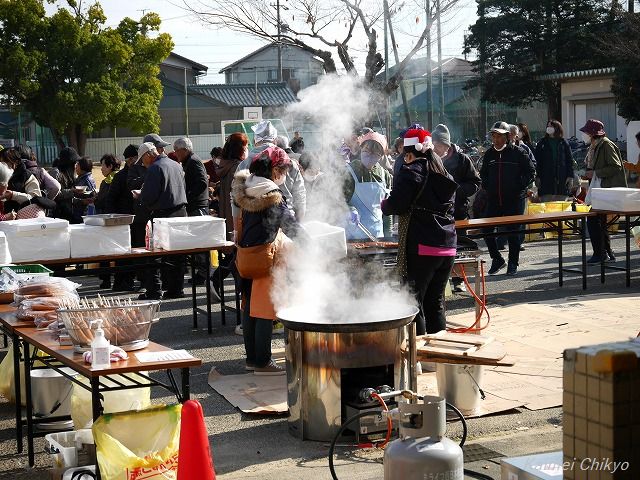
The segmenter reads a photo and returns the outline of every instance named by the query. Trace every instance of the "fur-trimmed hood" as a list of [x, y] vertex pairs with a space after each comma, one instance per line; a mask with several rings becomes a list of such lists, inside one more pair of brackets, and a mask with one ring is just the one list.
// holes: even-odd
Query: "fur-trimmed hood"
[[247, 194], [247, 180], [251, 175], [248, 170], [239, 170], [234, 176], [231, 187], [231, 192], [232, 198], [236, 205], [249, 212], [259, 212], [280, 204], [283, 199], [281, 191], [277, 188], [257, 197], [252, 197]]

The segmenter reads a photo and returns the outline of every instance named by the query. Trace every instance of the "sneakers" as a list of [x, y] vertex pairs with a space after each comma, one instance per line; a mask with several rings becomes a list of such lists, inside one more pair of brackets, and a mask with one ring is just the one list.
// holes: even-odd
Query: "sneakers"
[[500, 271], [501, 269], [505, 268], [506, 264], [505, 260], [502, 258], [497, 258], [499, 259], [494, 259], [492, 262], [491, 267], [488, 272], [489, 275], [494, 275]]
[[454, 293], [462, 293], [467, 291], [466, 287], [462, 280], [463, 279], [456, 278], [452, 279], [453, 289], [452, 289]]
[[506, 275], [511, 276], [515, 276], [517, 273], [518, 266], [513, 264], [509, 264], [507, 270]]
[[239, 325], [236, 325], [234, 332], [236, 335], [243, 336], [243, 329], [242, 324], [237, 324]]
[[278, 366], [272, 359], [265, 367], [254, 367], [254, 375], [259, 376], [274, 376], [285, 375], [286, 371], [285, 367]]
[[250, 362], [246, 361], [245, 366], [245, 371], [251, 372], [255, 371], [255, 364], [254, 364]]
[[284, 326], [281, 322], [277, 321], [279, 322], [274, 322], [273, 327], [273, 334], [277, 334], [276, 335], [280, 334], [284, 334]]
[[602, 257], [599, 255], [594, 255], [588, 259], [586, 263], [590, 265], [596, 265], [601, 263], [602, 261]]
[[609, 262], [615, 262], [616, 260], [616, 258], [613, 252], [612, 251], [608, 251], [610, 252], [607, 252], [607, 257], [606, 261]]
[[163, 297], [160, 291], [156, 294], [147, 294], [146, 292], [141, 294], [138, 297], [139, 300], [161, 300]]

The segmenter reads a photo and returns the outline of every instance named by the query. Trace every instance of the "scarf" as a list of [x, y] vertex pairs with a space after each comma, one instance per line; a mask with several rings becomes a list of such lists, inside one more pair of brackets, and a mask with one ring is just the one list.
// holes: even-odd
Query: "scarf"
[[111, 184], [116, 173], [117, 173], [116, 171], [112, 171], [104, 178], [104, 182], [107, 184]]

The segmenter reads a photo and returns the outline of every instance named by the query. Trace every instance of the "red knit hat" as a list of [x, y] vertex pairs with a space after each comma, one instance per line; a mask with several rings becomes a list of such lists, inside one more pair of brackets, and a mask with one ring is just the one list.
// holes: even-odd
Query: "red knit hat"
[[413, 147], [416, 151], [420, 152], [425, 151], [433, 147], [431, 136], [430, 132], [426, 130], [422, 129], [408, 129], [404, 135], [404, 147]]
[[271, 168], [284, 167], [288, 167], [291, 165], [291, 161], [286, 152], [282, 149], [273, 145], [272, 147], [269, 147], [255, 155], [251, 162], [253, 162], [259, 159], [267, 157], [270, 159], [271, 164]]

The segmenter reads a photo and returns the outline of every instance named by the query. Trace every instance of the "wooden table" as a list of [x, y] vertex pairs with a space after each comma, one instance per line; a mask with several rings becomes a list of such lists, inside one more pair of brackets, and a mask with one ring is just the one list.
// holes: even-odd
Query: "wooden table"
[[[226, 242], [220, 246], [175, 250], [165, 250], [159, 249], [147, 250], [143, 248], [132, 248], [129, 253], [114, 255], [104, 255], [76, 258], [69, 258], [49, 260], [37, 260], [26, 262], [17, 262], [15, 263], [31, 264], [36, 263], [51, 267], [66, 267], [78, 265], [100, 264], [101, 262], [108, 263], [108, 267], [73, 269], [56, 272], [56, 276], [72, 277], [76, 276], [109, 274], [127, 271], [136, 271], [142, 269], [156, 269], [157, 265], [149, 263], [135, 263], [134, 260], [148, 260], [179, 256], [189, 256], [192, 273], [192, 279], [195, 266], [194, 255], [206, 253], [209, 259], [211, 250], [227, 253], [233, 252], [235, 248], [233, 242]], [[206, 293], [206, 312], [208, 333], [212, 333], [211, 298], [211, 292], [210, 281], [205, 281]], [[198, 313], [202, 311], [197, 307], [196, 286], [192, 281], [191, 291], [193, 310], [193, 329], [198, 329]], [[220, 302], [221, 308], [221, 323], [226, 325], [226, 311], [230, 309], [226, 306], [223, 288], [221, 288]], [[236, 288], [236, 314], [238, 322], [240, 318], [239, 307], [239, 293]], [[116, 261], [128, 261], [129, 265], [109, 265]], [[222, 270], [218, 268], [218, 272], [222, 284]]]
[[[19, 451], [22, 451], [22, 414], [20, 404], [19, 343], [23, 344], [23, 352], [28, 352], [33, 347], [31, 355], [25, 354], [24, 373], [26, 404], [27, 447], [29, 466], [34, 466], [34, 423], [30, 378], [32, 363], [36, 360], [51, 368], [91, 393], [93, 418], [95, 421], [102, 413], [101, 394], [108, 391], [161, 386], [175, 394], [180, 403], [190, 398], [190, 368], [202, 365], [202, 361], [194, 357], [188, 359], [157, 362], [139, 362], [134, 352], [129, 352], [129, 359], [113, 363], [109, 369], [93, 370], [82, 358], [82, 354], [75, 352], [72, 346], [60, 346], [48, 331], [36, 329], [32, 323], [19, 321], [9, 307], [0, 312], [0, 326], [11, 335], [14, 345], [14, 374], [16, 393], [16, 425], [19, 438]], [[168, 385], [140, 372], [158, 371], [165, 370], [169, 381]], [[136, 352], [171, 352], [170, 348], [151, 342], [148, 347]], [[89, 386], [61, 370], [64, 366], [69, 368], [88, 379]], [[181, 369], [181, 385], [179, 388], [171, 369]], [[120, 375], [131, 383], [125, 384], [111, 376]], [[43, 352], [46, 356], [36, 356], [38, 351]], [[48, 422], [57, 418], [47, 418]], [[109, 379], [110, 385], [103, 381]]]
[[[565, 212], [554, 212], [533, 214], [483, 218], [456, 221], [455, 225], [457, 230], [467, 230], [466, 237], [477, 238], [514, 234], [521, 234], [520, 225], [542, 224], [542, 227], [529, 229], [529, 232], [537, 233], [552, 232], [557, 232], [559, 285], [563, 287], [563, 272], [580, 273], [582, 277], [582, 287], [585, 291], [587, 287], [586, 242], [586, 218], [595, 214], [588, 212], [579, 212], [567, 211]], [[571, 269], [563, 267], [563, 255], [562, 246], [565, 230], [578, 231], [581, 239], [581, 269]], [[468, 232], [476, 229], [482, 229], [480, 233]], [[507, 228], [502, 231], [497, 227]], [[569, 228], [564, 227], [565, 222]], [[491, 229], [489, 232], [484, 229]]]
[[[620, 217], [624, 217], [623, 227], [625, 234], [625, 267], [607, 264], [604, 255], [601, 259], [600, 267], [601, 271], [601, 283], [605, 283], [605, 270], [610, 270], [625, 271], [626, 286], [630, 288], [631, 280], [631, 229], [635, 226], [640, 225], [640, 210], [630, 211], [598, 210], [592, 209], [592, 213], [601, 217], [602, 224], [608, 227], [613, 224], [619, 221]], [[603, 237], [601, 242], [604, 242], [604, 229], [602, 232]], [[609, 216], [613, 217], [609, 220], [606, 220]], [[631, 217], [637, 217], [633, 221]]]

